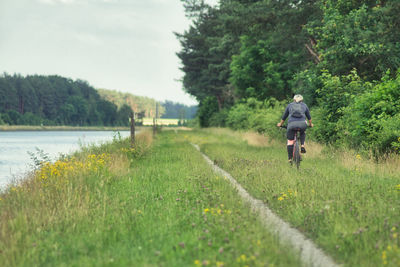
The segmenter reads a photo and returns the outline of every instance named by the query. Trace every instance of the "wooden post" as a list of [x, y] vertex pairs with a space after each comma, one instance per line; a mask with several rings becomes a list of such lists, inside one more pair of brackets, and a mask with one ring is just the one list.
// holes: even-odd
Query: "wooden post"
[[156, 120], [154, 116], [153, 118], [153, 136], [155, 136], [156, 132]]
[[130, 123], [130, 133], [131, 143], [131, 147], [134, 147], [135, 141], [135, 117], [134, 119], [135, 115], [133, 111], [131, 114]]

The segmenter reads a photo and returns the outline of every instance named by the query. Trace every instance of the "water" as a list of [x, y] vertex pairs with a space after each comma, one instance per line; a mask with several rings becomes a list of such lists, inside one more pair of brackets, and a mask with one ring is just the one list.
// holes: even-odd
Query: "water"
[[[79, 149], [80, 145], [99, 144], [112, 141], [113, 137], [117, 135], [117, 132], [107, 131], [7, 131], [5, 132], [0, 132], [0, 188], [3, 188], [13, 180], [22, 177], [24, 173], [32, 168], [33, 162], [28, 152], [32, 152], [37, 155], [37, 149], [41, 150], [50, 157], [51, 160], [56, 160], [62, 154], [69, 154]], [[129, 137], [129, 131], [120, 131], [121, 137]]]

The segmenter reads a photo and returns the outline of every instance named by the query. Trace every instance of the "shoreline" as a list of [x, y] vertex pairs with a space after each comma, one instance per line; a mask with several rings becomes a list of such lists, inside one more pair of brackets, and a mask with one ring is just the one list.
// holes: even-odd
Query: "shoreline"
[[[11, 126], [5, 125], [1, 125], [0, 127], [0, 131], [130, 131], [130, 127], [123, 127], [119, 126], [119, 127], [97, 126], [39, 126], [19, 125], [15, 125]], [[141, 127], [135, 127], [138, 129]]]

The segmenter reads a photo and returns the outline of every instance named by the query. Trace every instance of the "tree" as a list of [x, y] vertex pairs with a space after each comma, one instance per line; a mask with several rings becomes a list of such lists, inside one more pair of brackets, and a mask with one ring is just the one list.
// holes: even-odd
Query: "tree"
[[130, 106], [126, 105], [128, 104], [124, 104], [118, 109], [116, 117], [116, 124], [122, 126], [128, 126], [129, 124], [129, 120], [130, 116], [133, 112], [133, 111]]
[[398, 42], [400, 35], [399, 29], [400, 19], [398, 15], [400, 12], [400, 2], [396, 1], [346, 1], [326, 0], [320, 2], [322, 17], [320, 20], [314, 20], [309, 22], [306, 27], [309, 34], [315, 43], [315, 51], [320, 59], [319, 63], [320, 67], [328, 70], [332, 75], [346, 75], [354, 69], [356, 69], [360, 77], [368, 81], [379, 80], [389, 68], [394, 74], [400, 66], [400, 46]]
[[99, 112], [101, 119], [104, 124], [104, 125], [111, 126], [115, 125], [116, 118], [117, 114], [117, 106], [114, 104], [108, 101], [104, 100], [100, 100], [97, 104], [97, 111]]

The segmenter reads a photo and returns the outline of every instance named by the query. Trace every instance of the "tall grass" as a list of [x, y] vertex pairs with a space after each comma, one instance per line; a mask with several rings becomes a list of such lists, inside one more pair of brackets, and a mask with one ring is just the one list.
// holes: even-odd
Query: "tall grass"
[[32, 176], [21, 184], [13, 186], [0, 196], [0, 264], [5, 266], [207, 266], [300, 266], [298, 259], [285, 248], [278, 245], [278, 240], [268, 234], [256, 217], [240, 199], [236, 193], [222, 177], [215, 175], [203, 159], [182, 136], [172, 131], [159, 134], [154, 141], [150, 132], [145, 132], [138, 136], [136, 146], [131, 148], [128, 140], [115, 139], [113, 143], [97, 147], [87, 147], [80, 152], [51, 164], [46, 162]]
[[236, 133], [224, 133], [220, 129], [213, 134], [212, 130], [185, 133], [186, 139], [200, 144], [201, 150], [210, 156], [216, 163], [229, 172], [254, 196], [264, 201], [277, 213], [316, 242], [339, 262], [347, 266], [400, 266], [400, 187], [399, 160], [398, 156], [392, 156], [388, 159], [379, 163], [364, 159], [359, 155], [350, 151], [338, 151], [312, 143], [308, 143], [308, 151], [298, 171], [287, 164], [287, 158], [285, 141], [280, 142], [270, 142], [268, 146], [255, 146]]

